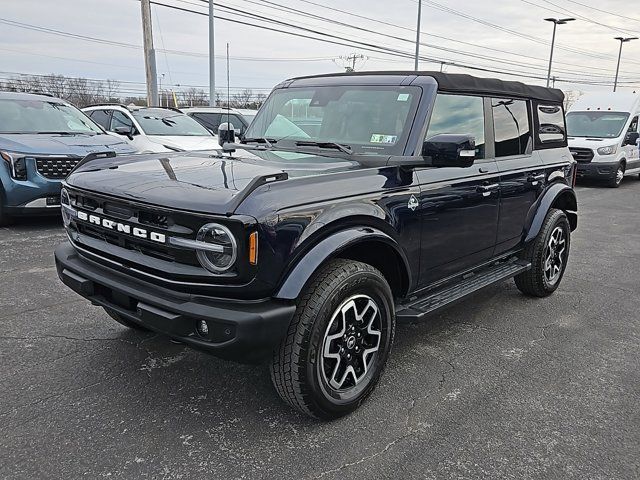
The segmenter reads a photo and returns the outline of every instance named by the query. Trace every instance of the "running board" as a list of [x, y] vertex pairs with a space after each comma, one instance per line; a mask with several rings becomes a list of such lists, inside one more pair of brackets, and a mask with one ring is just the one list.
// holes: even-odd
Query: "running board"
[[403, 304], [398, 305], [396, 312], [397, 321], [410, 322], [421, 321], [429, 314], [454, 303], [477, 291], [486, 287], [503, 281], [530, 269], [532, 264], [521, 260], [512, 260], [497, 264], [467, 275], [459, 281], [430, 292], [422, 297], [414, 298]]

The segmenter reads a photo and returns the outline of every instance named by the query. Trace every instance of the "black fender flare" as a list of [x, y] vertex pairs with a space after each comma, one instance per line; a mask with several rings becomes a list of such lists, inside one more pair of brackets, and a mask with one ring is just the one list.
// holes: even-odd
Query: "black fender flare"
[[285, 275], [273, 297], [286, 300], [295, 300], [299, 295], [309, 279], [323, 263], [332, 258], [348, 248], [365, 241], [369, 242], [374, 241], [383, 243], [393, 248], [402, 260], [404, 269], [406, 273], [408, 285], [412, 285], [411, 271], [407, 257], [395, 240], [385, 232], [372, 227], [361, 226], [337, 231], [319, 241], [304, 254]]
[[562, 182], [557, 182], [548, 187], [545, 191], [532, 206], [527, 216], [526, 228], [524, 234], [526, 244], [536, 238], [542, 227], [543, 222], [551, 208], [560, 208], [564, 210], [568, 213], [571, 229], [574, 230], [577, 226], [577, 199], [573, 188]]

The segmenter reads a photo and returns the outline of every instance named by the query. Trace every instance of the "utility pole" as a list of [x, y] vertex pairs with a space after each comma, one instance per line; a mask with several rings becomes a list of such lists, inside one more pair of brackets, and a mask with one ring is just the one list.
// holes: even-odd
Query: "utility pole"
[[362, 54], [358, 55], [354, 53], [350, 55], [345, 57], [339, 57], [346, 62], [350, 62], [344, 67], [346, 71], [347, 72], [354, 72], [356, 67], [356, 64], [357, 60], [363, 60], [367, 58], [363, 55]]
[[419, 70], [419, 56], [420, 40], [421, 18], [421, 10], [422, 0], [418, 0], [418, 14], [417, 18], [416, 39], [415, 59], [414, 66], [414, 70], [417, 71]]
[[616, 92], [618, 80], [619, 70], [621, 60], [621, 56], [623, 43], [638, 39], [638, 37], [626, 37], [628, 38], [620, 37], [615, 37], [616, 40], [620, 41], [620, 45], [618, 58], [615, 77], [614, 83], [613, 92]]
[[551, 77], [551, 71], [552, 63], [556, 32], [557, 25], [563, 25], [571, 21], [575, 21], [575, 18], [564, 18], [560, 19], [550, 18], [545, 18], [544, 20], [554, 23], [551, 46], [550, 56], [549, 61], [547, 79], [546, 85], [548, 88], [550, 83]]
[[146, 75], [147, 97], [147, 106], [156, 106], [159, 104], [158, 99], [158, 88], [156, 66], [155, 51], [153, 45], [153, 39], [151, 17], [151, 9], [150, 0], [141, 0], [143, 39], [145, 63]]
[[215, 87], [215, 40], [214, 17], [214, 0], [209, 0], [209, 77], [210, 75], [209, 81], [210, 85], [209, 92], [209, 105], [214, 108], [216, 100]]

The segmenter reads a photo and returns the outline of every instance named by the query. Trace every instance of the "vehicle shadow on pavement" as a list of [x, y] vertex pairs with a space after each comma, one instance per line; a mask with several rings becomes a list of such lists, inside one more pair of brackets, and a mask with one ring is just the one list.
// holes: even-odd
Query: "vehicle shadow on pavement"
[[[254, 429], [256, 424], [286, 423], [295, 427], [313, 428], [321, 423], [298, 413], [282, 403], [272, 386], [267, 364], [246, 365], [225, 361], [177, 343], [162, 335], [122, 330], [118, 340], [135, 347], [135, 355], [128, 354], [125, 361], [118, 350], [106, 350], [93, 360], [99, 364], [121, 364], [117, 380], [120, 384], [119, 395], [110, 399], [113, 408], [126, 416], [150, 421], [159, 416], [172, 417], [171, 422], [185, 430], [213, 427], [232, 422], [235, 428]], [[480, 295], [476, 295], [438, 315], [433, 316], [423, 323], [399, 324], [389, 365], [378, 389], [364, 405], [363, 413], [383, 401], [402, 405], [408, 396], [428, 394], [425, 387], [436, 392], [441, 388], [442, 370], [449, 370], [448, 357], [455, 353], [451, 348], [456, 338], [483, 327], [468, 320], [468, 308], [491, 311], [491, 304], [496, 302], [504, 289], [498, 286], [487, 289]], [[411, 385], [396, 379], [404, 376], [403, 370], [413, 368], [419, 370], [418, 376], [427, 381], [420, 383], [420, 392], [415, 391]], [[351, 423], [353, 418], [365, 414], [358, 412], [337, 422]], [[143, 411], [138, 410], [141, 404], [145, 406]], [[386, 395], [378, 396], [381, 389]]]

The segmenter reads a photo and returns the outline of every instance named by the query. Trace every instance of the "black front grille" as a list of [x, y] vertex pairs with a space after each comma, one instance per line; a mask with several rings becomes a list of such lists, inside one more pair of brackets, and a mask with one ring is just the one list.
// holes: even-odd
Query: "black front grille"
[[37, 171], [46, 178], [53, 179], [65, 179], [80, 160], [79, 158], [67, 157], [41, 157], [36, 159]]
[[594, 157], [594, 153], [593, 150], [586, 148], [571, 147], [570, 150], [574, 159], [578, 162], [582, 163], [586, 163], [591, 162]]

